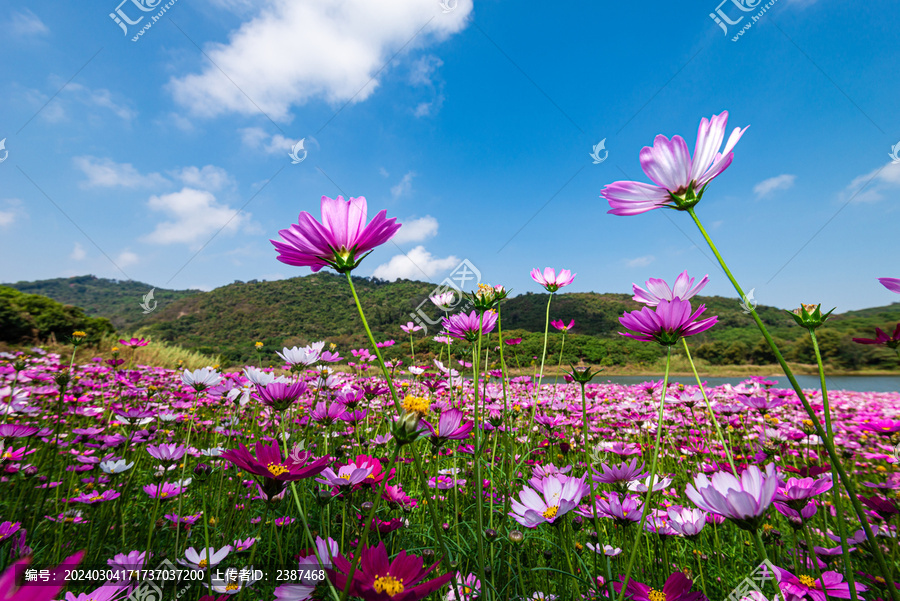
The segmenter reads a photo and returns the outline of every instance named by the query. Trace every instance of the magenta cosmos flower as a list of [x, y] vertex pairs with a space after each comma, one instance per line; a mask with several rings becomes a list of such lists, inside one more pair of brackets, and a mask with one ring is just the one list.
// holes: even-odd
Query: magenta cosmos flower
[[756, 466], [749, 466], [742, 474], [740, 481], [731, 473], [723, 471], [714, 473], [711, 480], [704, 474], [698, 474], [694, 480], [694, 485], [688, 484], [686, 488], [686, 496], [701, 509], [730, 519], [743, 529], [752, 530], [758, 526], [763, 516], [775, 497], [780, 481], [773, 464], [768, 464], [764, 473]]
[[747, 128], [735, 128], [728, 139], [723, 151], [719, 152], [726, 131], [728, 112], [724, 111], [708, 120], [704, 118], [700, 122], [693, 158], [689, 153], [685, 140], [677, 135], [670, 140], [662, 135], [657, 135], [652, 147], [644, 147], [640, 153], [641, 166], [645, 173], [656, 185], [632, 181], [618, 181], [606, 186], [601, 194], [608, 201], [611, 208], [607, 213], [625, 216], [640, 214], [663, 206], [687, 211], [699, 202], [708, 183], [723, 172], [733, 161], [733, 149]]
[[467, 439], [475, 424], [471, 421], [463, 421], [464, 413], [458, 409], [454, 408], [449, 410], [441, 412], [436, 427], [426, 420], [422, 420], [422, 424], [426, 426], [432, 437], [432, 444], [436, 446], [440, 446], [448, 440], [462, 440]]
[[879, 281], [884, 287], [893, 292], [900, 294], [900, 278], [879, 278]]
[[706, 309], [705, 305], [700, 305], [697, 310], [692, 313], [691, 302], [676, 298], [671, 301], [661, 299], [655, 308], [645, 307], [638, 311], [624, 314], [619, 320], [621, 325], [632, 332], [620, 332], [620, 334], [640, 341], [654, 341], [664, 346], [673, 346], [683, 337], [701, 333], [711, 328], [719, 319], [715, 316], [697, 321]]
[[492, 310], [488, 310], [481, 315], [476, 311], [473, 310], [470, 314], [458, 313], [442, 319], [444, 325], [451, 337], [468, 341], [473, 342], [477, 340], [479, 335], [479, 326], [483, 334], [487, 334], [493, 330], [497, 320], [497, 313]]
[[674, 286], [670, 287], [663, 279], [651, 278], [646, 282], [647, 291], [633, 283], [634, 300], [652, 307], [658, 305], [660, 300], [666, 300], [670, 301], [675, 299], [688, 300], [697, 294], [708, 282], [708, 275], [703, 277], [700, 282], [694, 285], [694, 278], [689, 277], [686, 269], [676, 279]]
[[255, 443], [256, 457], [240, 442], [238, 449], [230, 449], [222, 453], [221, 457], [231, 462], [238, 467], [254, 475], [283, 482], [294, 481], [318, 475], [325, 469], [329, 461], [328, 456], [316, 459], [309, 453], [301, 452], [296, 454], [292, 453], [287, 459], [283, 459], [279, 443], [275, 441], [270, 445], [260, 442]]
[[[839, 572], [827, 571], [822, 573], [821, 580], [807, 575], [797, 576], [781, 568], [775, 567], [776, 578], [783, 593], [798, 599], [809, 599], [813, 601], [824, 601], [828, 598], [834, 598], [851, 599], [848, 583], [843, 582], [843, 577]], [[857, 592], [865, 592], [867, 587], [857, 582], [856, 586]]]
[[149, 341], [143, 338], [135, 338], [133, 337], [129, 340], [120, 339], [119, 342], [122, 346], [134, 348], [139, 347], [147, 346], [149, 343]]
[[539, 483], [542, 489], [541, 493], [527, 485], [519, 494], [520, 502], [514, 499], [510, 502], [512, 511], [508, 514], [525, 527], [534, 528], [545, 522], [553, 523], [557, 519], [577, 507], [583, 497], [588, 491], [584, 481], [584, 476], [577, 479], [564, 476], [554, 475], [543, 478]]
[[49, 577], [46, 584], [41, 580], [26, 583], [21, 587], [17, 582], [32, 559], [29, 557], [18, 561], [9, 566], [0, 576], [0, 598], [4, 601], [50, 601], [55, 598], [66, 583], [65, 575], [79, 564], [84, 555], [84, 550], [66, 558], [59, 566], [49, 569]]
[[402, 551], [390, 562], [384, 544], [380, 542], [377, 546], [363, 549], [359, 564], [350, 581], [351, 563], [342, 554], [333, 559], [333, 569], [327, 568], [325, 570], [335, 587], [342, 592], [347, 589], [350, 596], [356, 596], [371, 601], [417, 601], [426, 597], [443, 586], [452, 579], [454, 573], [448, 573], [423, 583], [425, 577], [436, 568], [440, 561], [425, 569], [422, 559]]
[[389, 240], [401, 226], [394, 218], [386, 219], [386, 211], [382, 210], [367, 225], [367, 203], [364, 197], [351, 198], [347, 201], [340, 195], [335, 200], [323, 195], [321, 202], [322, 223], [318, 222], [306, 211], [300, 213], [297, 223], [279, 232], [281, 240], [270, 240], [279, 252], [278, 261], [295, 266], [308, 266], [315, 272], [328, 265], [340, 273], [347, 273], [353, 269], [374, 249]]
[[872, 339], [860, 338], [851, 338], [854, 342], [862, 344], [879, 345], [883, 345], [895, 350], [900, 346], [900, 323], [898, 323], [893, 331], [892, 335], [889, 335], [876, 326], [876, 338]]
[[[665, 581], [661, 592], [645, 584], [630, 580], [626, 588], [626, 593], [632, 601], [701, 601], [706, 599], [702, 592], [697, 591], [691, 592], [693, 582], [681, 572], [675, 572]], [[621, 583], [613, 583], [617, 591], [621, 591]]]
[[572, 283], [576, 274], [572, 274], [569, 270], [565, 269], [560, 270], [558, 276], [552, 267], [546, 267], [542, 272], [536, 268], [532, 270], [531, 275], [532, 279], [543, 287], [549, 292], [554, 293], [559, 289]]
[[565, 332], [572, 329], [574, 326], [574, 319], [573, 319], [567, 324], [562, 320], [554, 320], [550, 322], [553, 327], [558, 330]]

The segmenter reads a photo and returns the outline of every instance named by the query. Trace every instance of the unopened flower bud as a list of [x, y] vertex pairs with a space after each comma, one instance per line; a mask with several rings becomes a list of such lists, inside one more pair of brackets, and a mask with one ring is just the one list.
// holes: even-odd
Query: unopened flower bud
[[518, 530], [511, 530], [508, 536], [509, 540], [513, 543], [518, 544], [524, 541], [524, 536], [522, 532]]

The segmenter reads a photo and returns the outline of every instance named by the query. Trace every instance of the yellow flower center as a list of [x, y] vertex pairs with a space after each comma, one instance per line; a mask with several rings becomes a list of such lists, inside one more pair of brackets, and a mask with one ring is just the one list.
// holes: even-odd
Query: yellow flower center
[[226, 591], [230, 591], [237, 590], [240, 588], [239, 584], [235, 583], [229, 583], [225, 588]]
[[345, 474], [338, 476], [341, 478], [349, 481], [351, 477], [351, 475], [349, 474]]
[[276, 477], [289, 472], [289, 469], [284, 466], [280, 464], [273, 463], [269, 463], [267, 467], [268, 471], [275, 477]]
[[430, 402], [426, 398], [409, 395], [403, 400], [403, 408], [408, 412], [412, 412], [417, 413], [421, 416], [425, 416], [429, 412], [430, 406]]
[[649, 601], [666, 601], [666, 596], [663, 592], [653, 589], [652, 588], [648, 596]]
[[558, 506], [551, 506], [541, 514], [547, 519], [554, 519], [557, 514], [558, 510]]
[[514, 404], [512, 407], [513, 410], [517, 412], [520, 412], [521, 410], [521, 406], [518, 404]]
[[198, 562], [198, 566], [202, 569], [206, 569], [204, 568], [208, 567], [208, 563], [207, 559], [202, 559]]
[[396, 579], [390, 575], [386, 575], [375, 578], [373, 586], [376, 592], [381, 593], [383, 592], [392, 597], [404, 591], [403, 579]]
[[13, 457], [12, 453], [10, 452], [4, 452], [2, 456], [3, 459], [9, 459]]
[[816, 588], [816, 581], [811, 577], [807, 575], [802, 575], [797, 578], [803, 585], [809, 588]]
[[165, 492], [163, 492], [159, 494], [161, 498], [165, 498], [165, 497], [169, 496], [169, 493]]
[[102, 496], [100, 495], [96, 495], [88, 499], [92, 502], [96, 502], [101, 500], [102, 498]]

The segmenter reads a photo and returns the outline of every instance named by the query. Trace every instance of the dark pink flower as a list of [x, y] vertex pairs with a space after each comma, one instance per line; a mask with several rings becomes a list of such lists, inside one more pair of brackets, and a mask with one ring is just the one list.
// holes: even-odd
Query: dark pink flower
[[364, 197], [351, 198], [347, 201], [340, 195], [336, 200], [323, 195], [321, 201], [322, 223], [318, 222], [306, 211], [300, 213], [297, 223], [279, 232], [281, 240], [270, 240], [279, 252], [278, 260], [289, 265], [310, 267], [315, 273], [328, 265], [341, 273], [350, 272], [371, 251], [391, 238], [401, 226], [394, 218], [388, 219], [384, 210], [380, 212], [367, 225], [367, 203]]
[[[806, 575], [797, 576], [781, 568], [775, 567], [775, 573], [781, 590], [788, 595], [792, 595], [799, 599], [809, 598], [813, 601], [824, 601], [828, 598], [840, 598], [847, 599], [851, 598], [848, 583], [843, 582], [843, 577], [839, 572], [827, 571], [823, 573], [821, 579]], [[857, 592], [865, 592], [867, 587], [857, 582], [856, 586]]]
[[482, 316], [477, 312], [473, 310], [470, 314], [459, 313], [443, 318], [443, 324], [452, 338], [462, 339], [472, 342], [478, 339], [479, 331], [479, 325], [483, 335], [492, 331], [497, 321], [497, 313], [491, 310], [484, 312]]
[[555, 320], [550, 322], [552, 326], [556, 329], [564, 332], [570, 330], [574, 325], [574, 319], [567, 324], [562, 320]]
[[[665, 581], [661, 592], [647, 585], [630, 579], [626, 588], [626, 595], [629, 595], [632, 601], [704, 601], [708, 599], [699, 591], [690, 592], [693, 582], [681, 572], [675, 572]], [[621, 591], [621, 583], [613, 583], [614, 589]]]
[[900, 278], [879, 278], [879, 281], [884, 287], [893, 292], [900, 294]]
[[654, 341], [665, 346], [673, 346], [683, 337], [698, 334], [711, 328], [719, 319], [715, 316], [698, 321], [697, 320], [706, 309], [705, 305], [700, 305], [697, 310], [692, 313], [691, 302], [676, 298], [672, 301], [660, 300], [656, 308], [644, 307], [640, 310], [625, 314], [619, 320], [621, 325], [632, 332], [619, 334], [643, 341]]

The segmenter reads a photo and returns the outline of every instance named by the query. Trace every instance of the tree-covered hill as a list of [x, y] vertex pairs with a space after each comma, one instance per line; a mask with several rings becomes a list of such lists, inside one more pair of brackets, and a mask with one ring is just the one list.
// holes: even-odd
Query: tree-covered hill
[[[262, 341], [269, 357], [272, 349], [323, 340], [335, 343], [346, 357], [350, 348], [365, 346], [365, 334], [344, 276], [324, 272], [285, 280], [238, 282], [207, 292], [156, 289], [159, 308], [146, 315], [140, 308], [141, 297], [152, 287], [141, 283], [98, 279], [91, 276], [13, 284], [19, 290], [38, 291], [58, 301], [84, 307], [90, 315], [106, 315], [123, 331], [174, 343], [236, 363], [255, 359], [254, 341]], [[574, 330], [567, 335], [563, 356], [564, 363], [582, 361], [609, 365], [652, 362], [663, 355], [659, 346], [623, 339], [618, 319], [625, 312], [640, 308], [628, 294], [561, 293], [551, 301], [550, 319], [575, 320]], [[430, 341], [438, 329], [424, 320], [436, 323], [440, 314], [426, 299], [434, 289], [433, 283], [405, 280], [390, 282], [368, 278], [354, 278], [354, 283], [377, 341], [397, 340], [386, 352], [389, 357], [409, 357], [409, 338], [398, 326], [414, 320], [418, 308], [428, 331], [414, 336], [416, 353], [438, 352], [438, 345]], [[718, 315], [719, 323], [706, 333], [691, 340], [696, 356], [715, 365], [770, 364], [775, 361], [754, 323], [736, 299], [699, 296], [693, 302], [707, 305], [705, 316]], [[892, 328], [900, 319], [900, 302], [887, 306], [833, 315], [818, 335], [825, 361], [840, 369], [895, 368], [897, 356], [886, 348], [852, 343], [852, 337], [873, 338], [875, 327]], [[541, 354], [548, 294], [528, 293], [507, 299], [502, 308], [503, 338], [522, 337], [523, 343], [510, 351], [525, 365]], [[815, 362], [808, 335], [783, 310], [759, 305], [757, 311], [790, 360], [802, 363]], [[553, 330], [548, 361], [555, 365], [559, 358], [561, 336]]]

